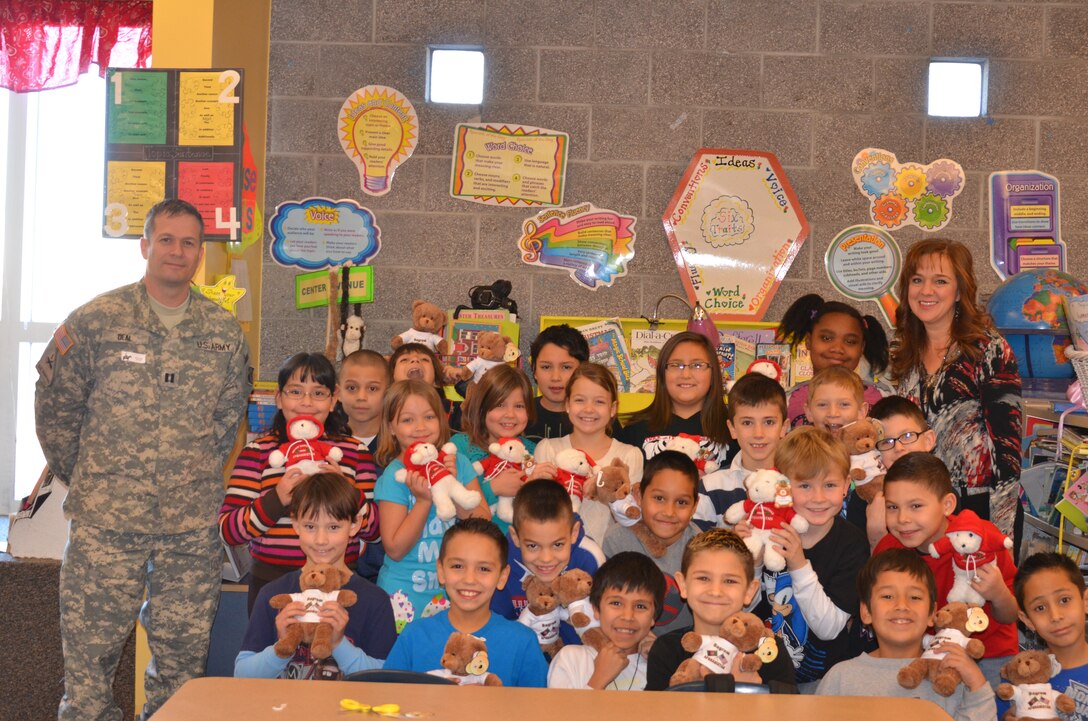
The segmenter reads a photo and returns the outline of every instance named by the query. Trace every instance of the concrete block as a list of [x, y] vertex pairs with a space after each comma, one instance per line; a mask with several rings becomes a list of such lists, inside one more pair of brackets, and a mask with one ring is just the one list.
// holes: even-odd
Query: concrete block
[[541, 315], [623, 317], [641, 315], [641, 284], [639, 279], [629, 275], [618, 279], [613, 286], [591, 291], [576, 283], [565, 271], [536, 271], [532, 277], [532, 305], [527, 328], [539, 328], [539, 319]]
[[289, 200], [295, 200], [309, 197], [315, 194], [315, 181], [314, 162], [312, 156], [290, 156], [271, 154], [267, 156], [266, 169], [265, 200], [265, 215], [269, 217], [276, 204]]
[[763, 83], [763, 107], [768, 108], [819, 110], [838, 112], [861, 112], [870, 109], [873, 97], [872, 60], [838, 57], [766, 56], [764, 60]]
[[370, 349], [383, 354], [389, 354], [391, 350], [390, 341], [394, 335], [398, 335], [408, 329], [400, 319], [395, 321], [375, 320], [366, 317], [366, 333], [364, 339], [364, 348]]
[[326, 44], [321, 46], [320, 61], [320, 95], [344, 100], [359, 88], [369, 85], [382, 85], [393, 87], [408, 98], [419, 111], [425, 97], [427, 57], [426, 47], [403, 45]]
[[872, 108], [875, 112], [890, 113], [925, 114], [927, 109], [928, 89], [928, 58], [913, 58], [891, 59], [875, 58], [873, 62], [874, 70], [874, 84]]
[[678, 107], [660, 108], [624, 108], [594, 107], [592, 131], [593, 143], [591, 159], [595, 161], [606, 160], [627, 160], [674, 161], [678, 159], [690, 159], [694, 151], [699, 147], [701, 138], [701, 119], [698, 111]]
[[674, 278], [678, 285], [680, 275], [660, 217], [640, 217], [636, 224], [635, 256], [629, 265], [628, 272], [639, 276]]
[[[523, 222], [532, 214], [532, 210], [521, 208], [483, 214], [479, 216], [478, 266], [483, 269], [505, 272], [520, 270], [532, 273], [530, 266], [523, 264], [518, 244], [522, 232]], [[529, 293], [529, 288], [525, 287], [524, 292], [527, 299]]]
[[[848, 165], [809, 170], [796, 168], [787, 175], [796, 193], [802, 210], [814, 230], [810, 238], [822, 237], [828, 242], [840, 231], [848, 226], [860, 223], [871, 223], [867, 201], [856, 188]], [[818, 247], [826, 248], [826, 242], [818, 241]], [[820, 236], [816, 235], [815, 228], [820, 229]]]
[[1045, 8], [1023, 4], [995, 3], [933, 3], [932, 8], [932, 46], [934, 56], [1003, 58], [1038, 57], [1043, 53]]
[[627, 0], [623, 2], [610, 2], [598, 3], [596, 9], [596, 46], [601, 47], [619, 46], [630, 48], [699, 48], [704, 47], [705, 19], [708, 5], [717, 4], [701, 0], [673, 0], [667, 3], [656, 0]]
[[[687, 294], [678, 273], [642, 276], [639, 280], [641, 284], [641, 301], [631, 315], [635, 317], [644, 316], [651, 317], [658, 300], [668, 294], [675, 294], [686, 300]], [[670, 300], [661, 305], [662, 317], [673, 318], [686, 318], [685, 311], [678, 301]]]
[[760, 58], [754, 55], [727, 55], [716, 52], [692, 52], [660, 51], [653, 54], [651, 82], [651, 103], [657, 105], [688, 105], [720, 107], [758, 107], [760, 98]]
[[421, 298], [430, 299], [430, 288], [422, 287], [419, 280], [419, 271], [415, 269], [381, 267], [382, 258], [380, 254], [375, 260], [375, 299], [369, 310], [370, 316], [382, 320], [400, 320], [403, 324], [400, 333], [407, 329], [411, 322], [411, 306], [414, 300]]
[[299, 0], [291, 2], [277, 0], [271, 3], [271, 24], [270, 35], [272, 41], [372, 42], [373, 24], [373, 0]]
[[411, 268], [474, 267], [476, 256], [476, 218], [471, 215], [462, 215], [388, 211], [381, 213], [378, 219], [381, 230], [382, 249], [374, 262], [375, 267], [398, 267]]
[[319, 156], [315, 157], [318, 194], [334, 199], [349, 198], [378, 213], [387, 210], [420, 210], [423, 196], [426, 158], [413, 157], [395, 169], [390, 192], [382, 196], [371, 196], [362, 191], [358, 170], [345, 154], [340, 156]]
[[378, 0], [376, 5], [374, 41], [380, 43], [402, 43], [463, 45], [480, 44], [485, 41], [488, 22], [488, 13], [485, 4], [474, 0]]
[[707, 14], [707, 49], [730, 53], [763, 52], [814, 53], [817, 47], [817, 0], [735, 0], [730, 2], [714, 2], [709, 4]]
[[1088, 33], [1088, 7], [1082, 6], [1076, 7], [1051, 7], [1046, 9], [1046, 55], [1053, 57], [1071, 57], [1088, 58], [1088, 45], [1084, 40]]
[[[452, 309], [461, 304], [467, 304], [469, 300], [469, 291], [473, 286], [490, 284], [500, 277], [508, 278], [515, 287], [511, 294], [519, 300], [519, 313], [521, 313], [520, 298], [525, 292], [529, 282], [526, 274], [515, 275], [494, 270], [472, 270], [437, 268], [427, 268], [420, 271], [420, 285], [424, 289], [426, 299], [445, 309]], [[405, 320], [410, 321], [410, 303], [405, 309]]]
[[488, 0], [487, 7], [486, 34], [489, 45], [504, 45], [513, 47], [538, 46], [556, 47], [589, 46], [594, 45], [594, 0]]
[[989, 218], [983, 215], [984, 196], [988, 193], [988, 173], [968, 173], [962, 190], [955, 199], [951, 218], [946, 228], [950, 230], [971, 230], [988, 229]]
[[927, 5], [916, 2], [891, 2], [869, 3], [847, 2], [825, 2], [820, 5], [820, 53], [835, 55], [915, 55], [928, 53], [929, 44], [929, 14]]
[[649, 69], [649, 55], [644, 52], [619, 50], [546, 50], [540, 50], [540, 69], [539, 98], [541, 102], [611, 104], [644, 104], [648, 97]]
[[1088, 174], [1088, 121], [1080, 120], [1040, 120], [1038, 169], [1064, 177], [1067, 174]]
[[338, 138], [337, 119], [343, 100], [323, 99], [271, 99], [269, 105], [269, 146], [272, 153], [300, 153], [337, 154], [343, 152]]
[[295, 43], [277, 42], [271, 44], [269, 56], [269, 81], [268, 93], [270, 97], [295, 96], [317, 96], [326, 94], [323, 85], [326, 79], [320, 76], [318, 65], [320, 46], [312, 43]]
[[418, 159], [424, 166], [424, 184], [422, 209], [429, 212], [467, 212], [478, 211], [483, 207], [478, 204], [453, 198], [449, 195], [452, 159], [448, 157], [431, 157]]
[[926, 155], [933, 158], [948, 157], [970, 170], [993, 170], [1033, 167], [1035, 156], [1035, 134], [1034, 121], [1023, 119], [988, 119], [926, 118]]
[[896, 153], [901, 162], [923, 162], [923, 121], [919, 116], [896, 115], [820, 114], [813, 119], [813, 164], [817, 167], [848, 167], [859, 150], [868, 147], [879, 147]]
[[274, 319], [296, 319], [309, 317], [306, 310], [300, 310], [295, 307], [295, 277], [305, 271], [298, 268], [281, 266], [271, 261], [267, 261], [262, 264], [262, 291], [261, 296], [262, 318], [267, 320]]
[[419, 141], [415, 151], [415, 155], [435, 155], [452, 156], [456, 126], [460, 123], [479, 123], [481, 116], [481, 106], [425, 103], [415, 104], [420, 123]]
[[567, 175], [564, 204], [568, 206], [588, 201], [601, 208], [605, 208], [629, 215], [640, 215], [642, 207], [643, 183], [641, 166], [625, 164], [576, 162], [569, 165]]
[[[649, 216], [658, 219], [662, 217], [681, 180], [688, 164], [678, 164], [666, 165], [654, 164], [647, 167], [644, 200], [644, 213]], [[708, 144], [705, 135], [703, 146]]]
[[1083, 80], [1088, 72], [1088, 55], [1087, 57], [1047, 61], [992, 60], [989, 69], [989, 115], [1036, 115], [1082, 117], [1088, 110], [1088, 89]]
[[785, 166], [808, 166], [812, 161], [812, 114], [793, 112], [768, 112], [752, 110], [705, 110], [703, 116], [703, 147], [761, 150], [775, 153], [781, 163]]
[[258, 376], [261, 380], [276, 381], [279, 369], [288, 358], [299, 352], [308, 352], [323, 353], [325, 345], [325, 319], [315, 320], [302, 318], [286, 319], [276, 319], [274, 323], [266, 322], [261, 324], [261, 339], [260, 367]]
[[518, 48], [490, 47], [485, 50], [485, 73], [484, 96], [485, 102], [532, 102], [536, 99], [537, 81], [538, 50], [530, 48]]
[[572, 160], [588, 158], [590, 121], [590, 108], [586, 106], [552, 105], [528, 103], [500, 103], [486, 102], [482, 109], [482, 118], [484, 122], [495, 124], [518, 124], [545, 128], [569, 133], [568, 159]]

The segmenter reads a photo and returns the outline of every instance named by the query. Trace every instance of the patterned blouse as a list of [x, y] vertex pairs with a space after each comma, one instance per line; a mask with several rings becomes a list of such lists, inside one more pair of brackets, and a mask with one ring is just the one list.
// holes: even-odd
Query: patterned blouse
[[976, 364], [961, 352], [951, 357], [930, 377], [923, 368], [912, 369], [899, 384], [898, 392], [920, 406], [937, 438], [934, 453], [948, 465], [954, 486], [970, 495], [990, 491], [990, 519], [1002, 532], [1011, 537], [1018, 495], [1021, 464], [1020, 447], [1022, 425], [1021, 382], [1016, 359], [1003, 337], [991, 330], [980, 360]]

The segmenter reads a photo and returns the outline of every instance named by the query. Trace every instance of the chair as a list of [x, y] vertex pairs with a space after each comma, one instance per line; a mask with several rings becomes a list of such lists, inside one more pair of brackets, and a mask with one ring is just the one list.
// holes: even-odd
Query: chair
[[736, 683], [732, 674], [710, 674], [702, 680], [693, 681], [669, 687], [668, 691], [758, 694], [769, 694], [772, 690], [766, 685], [743, 683]]
[[353, 672], [343, 680], [349, 681], [379, 683], [435, 684], [445, 685], [457, 685], [452, 681], [445, 678], [427, 673], [409, 671], [385, 669], [377, 669]]

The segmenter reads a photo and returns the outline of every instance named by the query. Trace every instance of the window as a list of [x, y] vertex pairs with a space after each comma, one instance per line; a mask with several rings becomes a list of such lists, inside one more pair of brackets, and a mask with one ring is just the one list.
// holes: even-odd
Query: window
[[428, 69], [428, 101], [436, 103], [467, 104], [481, 104], [483, 97], [484, 75], [484, 53], [478, 50], [449, 49], [431, 48]]
[[931, 116], [954, 117], [978, 117], [985, 114], [986, 61], [967, 59], [932, 60], [929, 65], [927, 114]]
[[7, 165], [0, 168], [0, 189], [7, 189], [5, 206], [0, 208], [0, 270], [2, 281], [0, 321], [0, 385], [8, 401], [0, 406], [0, 514], [14, 511], [17, 501], [31, 491], [45, 463], [35, 433], [33, 406], [37, 361], [49, 341], [55, 327], [75, 308], [100, 293], [140, 278], [145, 267], [136, 240], [103, 238], [102, 219], [105, 95], [105, 81], [93, 71], [82, 75], [76, 85], [34, 93], [16, 94], [0, 89], [0, 145], [7, 153]]

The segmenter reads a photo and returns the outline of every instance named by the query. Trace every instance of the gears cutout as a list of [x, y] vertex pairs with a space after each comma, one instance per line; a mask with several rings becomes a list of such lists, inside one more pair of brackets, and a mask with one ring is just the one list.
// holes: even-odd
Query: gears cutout
[[892, 171], [890, 164], [882, 161], [878, 161], [869, 165], [861, 175], [861, 184], [863, 191], [874, 197], [878, 197], [886, 193], [891, 189], [895, 179], [895, 175]]
[[942, 197], [951, 197], [958, 194], [964, 182], [963, 172], [959, 165], [950, 161], [943, 160], [932, 163], [926, 171], [926, 178], [930, 192]]
[[908, 209], [905, 201], [899, 196], [892, 193], [888, 193], [875, 200], [871, 210], [871, 215], [877, 223], [886, 228], [895, 228], [902, 224], [907, 215]]
[[915, 224], [924, 229], [931, 230], [940, 227], [947, 221], [949, 213], [948, 205], [944, 199], [938, 195], [931, 193], [927, 193], [915, 199], [913, 211]]
[[954, 198], [964, 189], [965, 177], [962, 167], [953, 160], [942, 158], [927, 165], [916, 163], [900, 163], [893, 152], [877, 148], [866, 148], [858, 153], [852, 162], [851, 169], [857, 188], [871, 201], [870, 212], [873, 222], [892, 231], [907, 222], [927, 231], [937, 230], [945, 226], [950, 219]]

